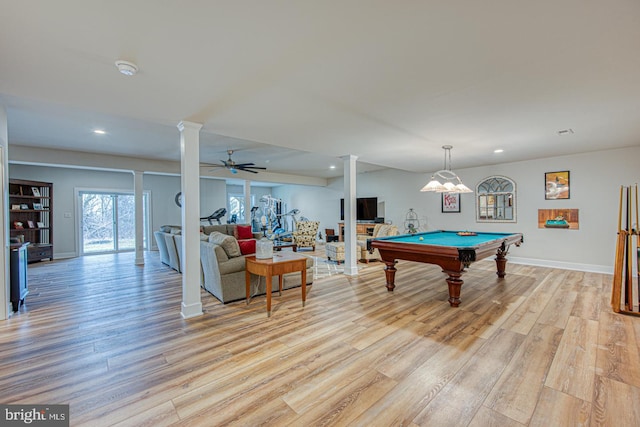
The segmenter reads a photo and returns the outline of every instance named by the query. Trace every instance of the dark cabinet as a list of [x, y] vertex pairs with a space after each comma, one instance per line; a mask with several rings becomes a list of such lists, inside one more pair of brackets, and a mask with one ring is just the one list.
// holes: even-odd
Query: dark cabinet
[[13, 311], [18, 311], [20, 305], [24, 303], [24, 300], [28, 293], [27, 266], [27, 250], [28, 244], [12, 244], [10, 248], [10, 300], [13, 307]]

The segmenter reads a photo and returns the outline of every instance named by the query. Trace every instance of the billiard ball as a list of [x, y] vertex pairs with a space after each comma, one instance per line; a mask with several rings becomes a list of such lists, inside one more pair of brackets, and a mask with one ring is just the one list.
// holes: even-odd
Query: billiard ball
[[423, 237], [419, 237], [419, 240], [422, 241], [425, 239]]

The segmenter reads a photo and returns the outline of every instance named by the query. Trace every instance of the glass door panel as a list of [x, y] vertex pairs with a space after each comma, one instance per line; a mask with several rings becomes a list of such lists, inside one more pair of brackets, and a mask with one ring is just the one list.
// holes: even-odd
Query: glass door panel
[[133, 195], [118, 195], [116, 200], [117, 208], [117, 250], [135, 250], [135, 201]]
[[108, 252], [115, 251], [114, 206], [114, 196], [106, 194], [92, 194], [84, 193], [81, 196], [82, 210], [82, 253]]

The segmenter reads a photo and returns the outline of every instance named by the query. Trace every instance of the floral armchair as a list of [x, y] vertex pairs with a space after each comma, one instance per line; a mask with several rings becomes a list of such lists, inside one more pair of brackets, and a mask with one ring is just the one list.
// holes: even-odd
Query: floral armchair
[[374, 249], [371, 254], [367, 249], [367, 239], [372, 238], [398, 235], [399, 233], [397, 226], [393, 225], [385, 224], [376, 224], [373, 232], [372, 236], [368, 236], [364, 239], [358, 239], [357, 243], [361, 256], [361, 260], [367, 262], [374, 259], [380, 259], [380, 255], [378, 249]]
[[300, 221], [296, 223], [296, 231], [292, 232], [292, 238], [294, 243], [296, 244], [297, 248], [306, 247], [310, 247], [315, 251], [316, 239], [320, 222], [318, 221]]

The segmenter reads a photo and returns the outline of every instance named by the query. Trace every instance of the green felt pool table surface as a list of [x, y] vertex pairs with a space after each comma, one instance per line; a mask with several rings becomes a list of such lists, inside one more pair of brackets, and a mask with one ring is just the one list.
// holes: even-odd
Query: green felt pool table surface
[[[386, 287], [391, 292], [395, 287], [395, 276], [397, 260], [405, 260], [439, 265], [445, 274], [449, 276], [446, 280], [449, 286], [449, 301], [452, 307], [457, 307], [460, 303], [460, 289], [463, 282], [461, 276], [465, 269], [473, 262], [494, 255], [499, 279], [505, 277], [506, 258], [509, 248], [512, 244], [519, 246], [523, 241], [523, 234], [516, 233], [475, 232], [475, 234], [459, 235], [460, 231], [451, 231], [440, 230], [420, 233], [369, 239], [368, 246], [372, 251], [378, 249], [380, 256], [385, 263]], [[474, 233], [466, 230], [462, 233]]]
[[473, 247], [493, 241], [500, 240], [513, 235], [512, 233], [497, 233], [479, 232], [475, 235], [458, 235], [459, 231], [431, 231], [421, 233], [384, 237], [376, 240], [382, 240], [393, 241], [401, 243], [405, 243], [425, 245], [434, 245], [461, 248], [468, 248]]

